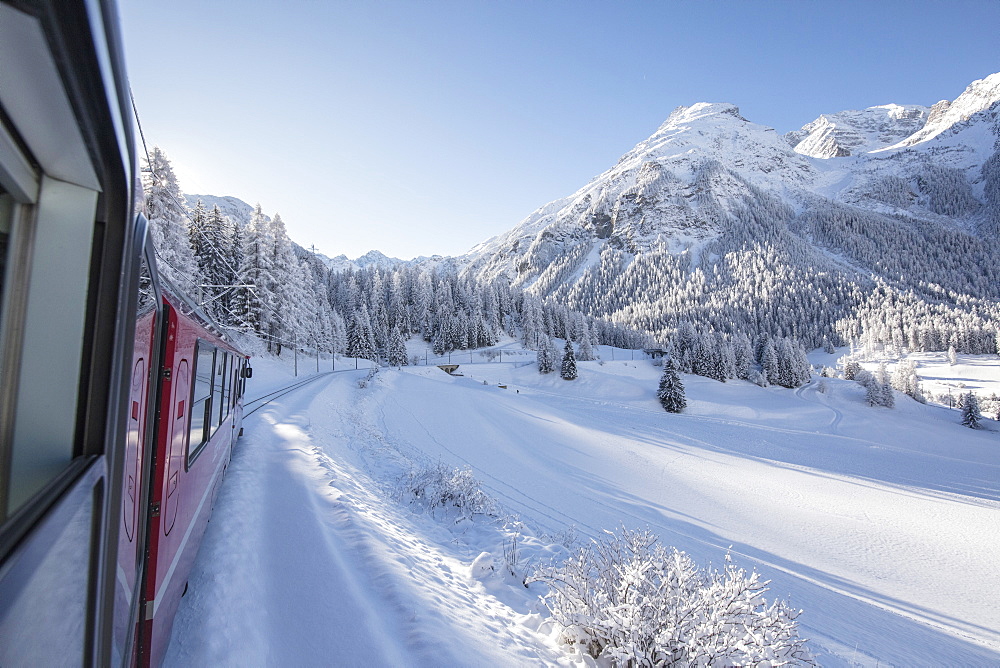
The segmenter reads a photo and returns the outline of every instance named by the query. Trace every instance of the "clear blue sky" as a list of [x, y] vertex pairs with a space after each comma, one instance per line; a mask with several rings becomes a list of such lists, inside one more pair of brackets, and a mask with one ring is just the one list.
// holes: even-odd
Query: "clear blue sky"
[[699, 2], [391, 1], [275, 0], [120, 0], [129, 72], [147, 140], [167, 152], [186, 192], [233, 195], [283, 216], [293, 240], [329, 255], [357, 256], [373, 248], [398, 257], [462, 253], [477, 243], [509, 229], [537, 207], [575, 191], [655, 130], [676, 106], [704, 101], [736, 103], [746, 118], [787, 133], [823, 114], [887, 103], [926, 104], [957, 97], [969, 82], [1000, 70], [1000, 1], [744, 2], [710, 0]]

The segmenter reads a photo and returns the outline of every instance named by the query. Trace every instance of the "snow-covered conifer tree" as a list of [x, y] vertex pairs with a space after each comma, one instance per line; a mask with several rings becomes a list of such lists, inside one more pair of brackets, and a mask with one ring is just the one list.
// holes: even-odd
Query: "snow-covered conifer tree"
[[962, 402], [962, 415], [961, 422], [964, 426], [975, 429], [981, 428], [982, 415], [977, 395], [970, 391], [963, 396]]
[[571, 341], [567, 339], [561, 365], [560, 376], [565, 380], [574, 380], [578, 377], [578, 373], [576, 363], [573, 347]]
[[548, 343], [543, 341], [538, 347], [536, 356], [538, 369], [540, 374], [546, 374], [554, 371], [554, 360], [553, 347], [550, 340]]
[[665, 364], [657, 392], [657, 397], [666, 412], [681, 413], [686, 406], [686, 401], [684, 387], [679, 375], [676, 364], [673, 358], [669, 358]]
[[398, 329], [393, 329], [390, 335], [387, 353], [387, 361], [390, 366], [401, 366], [408, 365], [408, 360], [407, 353], [403, 337]]
[[266, 302], [270, 301], [270, 286], [273, 282], [271, 267], [271, 255], [267, 252], [269, 231], [267, 227], [267, 220], [258, 202], [251, 216], [250, 221], [241, 236], [242, 242], [241, 262], [238, 268], [238, 283], [247, 287], [238, 288], [233, 297], [232, 310], [235, 317], [242, 322], [237, 324], [263, 334], [267, 328]]
[[160, 261], [158, 269], [173, 283], [187, 292], [193, 292], [192, 281], [197, 276], [197, 264], [191, 247], [187, 230], [187, 215], [182, 194], [170, 162], [159, 147], [154, 147], [149, 157], [148, 171], [143, 171], [144, 211], [149, 223], [154, 246]]
[[595, 359], [594, 351], [592, 346], [589, 328], [584, 324], [580, 330], [579, 343], [580, 347], [577, 358], [581, 361], [591, 361]]
[[348, 331], [347, 356], [362, 359], [376, 360], [376, 350], [370, 322], [366, 307], [363, 304], [361, 308], [353, 317]]
[[761, 355], [761, 360], [762, 372], [768, 384], [783, 384], [780, 371], [778, 357], [773, 344], [769, 338], [764, 343]]

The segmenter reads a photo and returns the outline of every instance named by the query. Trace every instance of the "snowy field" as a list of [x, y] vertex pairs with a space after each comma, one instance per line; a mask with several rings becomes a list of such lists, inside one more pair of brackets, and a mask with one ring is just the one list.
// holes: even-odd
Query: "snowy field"
[[[897, 393], [895, 410], [868, 407], [858, 384], [831, 378], [794, 390], [684, 376], [689, 407], [683, 415], [665, 414], [654, 398], [660, 371], [647, 361], [581, 362], [576, 382], [538, 374], [532, 363], [463, 364], [455, 378], [433, 367], [386, 369], [363, 389], [364, 370], [337, 371], [257, 412], [247, 420], [176, 622], [167, 665], [354, 665], [377, 666], [594, 665], [593, 661], [567, 651], [536, 603], [543, 586], [527, 588], [501, 574], [504, 547], [518, 531], [521, 563], [564, 557], [571, 540], [584, 541], [615, 527], [648, 528], [704, 565], [721, 564], [728, 548], [739, 565], [756, 569], [772, 582], [768, 593], [804, 610], [799, 621], [821, 665], [977, 666], [1000, 665], [1000, 425], [989, 419], [981, 432], [959, 426], [959, 412], [915, 402]], [[393, 494], [399, 476], [412, 467], [437, 463], [470, 467], [488, 493], [521, 519], [458, 521], [402, 503]], [[942, 380], [977, 385], [1000, 381], [999, 360], [985, 357], [921, 365], [922, 378], [940, 368]], [[258, 358], [249, 399], [291, 380], [288, 364]], [[471, 564], [484, 550], [495, 556], [496, 572], [473, 572]]]

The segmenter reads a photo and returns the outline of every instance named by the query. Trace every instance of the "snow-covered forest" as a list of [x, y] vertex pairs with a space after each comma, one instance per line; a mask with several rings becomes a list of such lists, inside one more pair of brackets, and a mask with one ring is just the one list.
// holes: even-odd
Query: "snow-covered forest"
[[420, 335], [439, 353], [494, 345], [500, 333], [520, 333], [526, 345], [534, 348], [543, 335], [632, 348], [641, 347], [649, 339], [633, 330], [588, 317], [550, 302], [545, 304], [501, 282], [484, 283], [454, 274], [405, 266], [332, 272], [314, 255], [291, 241], [279, 214], [269, 217], [258, 204], [246, 226], [225, 217], [216, 205], [210, 211], [200, 202], [186, 202], [165, 152], [156, 147], [150, 152], [150, 169], [145, 172], [146, 214], [150, 221], [161, 271], [177, 288], [197, 298], [207, 313], [223, 326], [257, 334], [279, 352], [283, 345], [374, 360], [389, 360], [394, 336]]
[[[389, 268], [369, 267], [332, 271], [314, 255], [291, 241], [279, 214], [269, 217], [257, 205], [245, 226], [224, 216], [217, 205], [209, 211], [200, 200], [186, 204], [168, 159], [160, 148], [153, 148], [145, 177], [146, 207], [162, 273], [179, 289], [192, 295], [221, 326], [259, 335], [276, 354], [285, 346], [376, 361], [395, 366], [409, 363], [402, 343], [412, 336], [421, 336], [436, 355], [495, 345], [501, 335], [515, 336], [546, 359], [553, 337], [576, 342], [581, 360], [593, 359], [593, 346], [603, 345], [634, 349], [662, 345], [676, 358], [679, 370], [723, 381], [736, 378], [796, 388], [809, 378], [804, 347], [794, 337], [772, 337], [757, 328], [713, 327], [695, 317], [680, 321], [670, 336], [652, 337], [650, 323], [638, 320], [635, 328], [588, 316], [563, 304], [557, 295], [542, 300], [499, 279], [486, 282], [464, 274], [401, 264]], [[616, 287], [606, 294], [622, 294], [621, 285]], [[752, 340], [746, 331], [761, 331]]]
[[759, 383], [797, 387], [809, 378], [804, 348], [794, 338], [756, 334], [752, 345], [749, 335], [731, 327], [726, 331], [700, 330], [683, 320], [671, 337], [654, 338], [648, 331], [589, 316], [560, 302], [555, 296], [542, 300], [500, 278], [486, 282], [471, 275], [403, 264], [332, 271], [316, 256], [291, 241], [279, 214], [269, 217], [257, 204], [245, 225], [224, 215], [216, 204], [210, 210], [200, 201], [186, 203], [172, 168], [162, 149], [153, 148], [145, 175], [146, 214], [150, 222], [161, 271], [177, 288], [193, 296], [220, 326], [257, 335], [277, 354], [284, 346], [383, 362], [397, 367], [409, 363], [403, 341], [419, 335], [438, 357], [452, 351], [491, 347], [504, 335], [518, 337], [529, 350], [547, 350], [553, 337], [576, 343], [581, 360], [593, 359], [593, 346], [604, 345], [630, 349], [664, 346], [677, 358], [680, 370], [720, 380], [752, 378]]

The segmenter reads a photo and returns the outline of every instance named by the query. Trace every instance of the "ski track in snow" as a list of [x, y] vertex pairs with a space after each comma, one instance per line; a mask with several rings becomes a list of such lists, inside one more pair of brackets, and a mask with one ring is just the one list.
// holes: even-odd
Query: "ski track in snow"
[[932, 407], [899, 411], [915, 422], [892, 421], [893, 437], [881, 442], [883, 414], [860, 404], [854, 383], [830, 380], [825, 395], [813, 384], [791, 391], [687, 377], [689, 413], [666, 416], [653, 400], [657, 368], [627, 363], [582, 363], [580, 380], [572, 384], [507, 364], [470, 365], [466, 378], [449, 377], [432, 367], [382, 371], [366, 390], [356, 387], [364, 372], [338, 372], [307, 391], [293, 393], [250, 419], [234, 458], [174, 629], [167, 665], [567, 665], [582, 659], [559, 648], [532, 608], [533, 593], [470, 578], [468, 567], [489, 539], [475, 526], [453, 526], [388, 499], [393, 480], [411, 465], [442, 462], [471, 468], [489, 492], [529, 526], [553, 535], [573, 526], [587, 538], [618, 526], [647, 527], [703, 564], [720, 563], [727, 549], [771, 580], [771, 594], [805, 610], [799, 622], [823, 665], [996, 665], [1000, 660], [1000, 576], [995, 566], [1000, 559], [1000, 467], [996, 434], [978, 434], [929, 417]]

